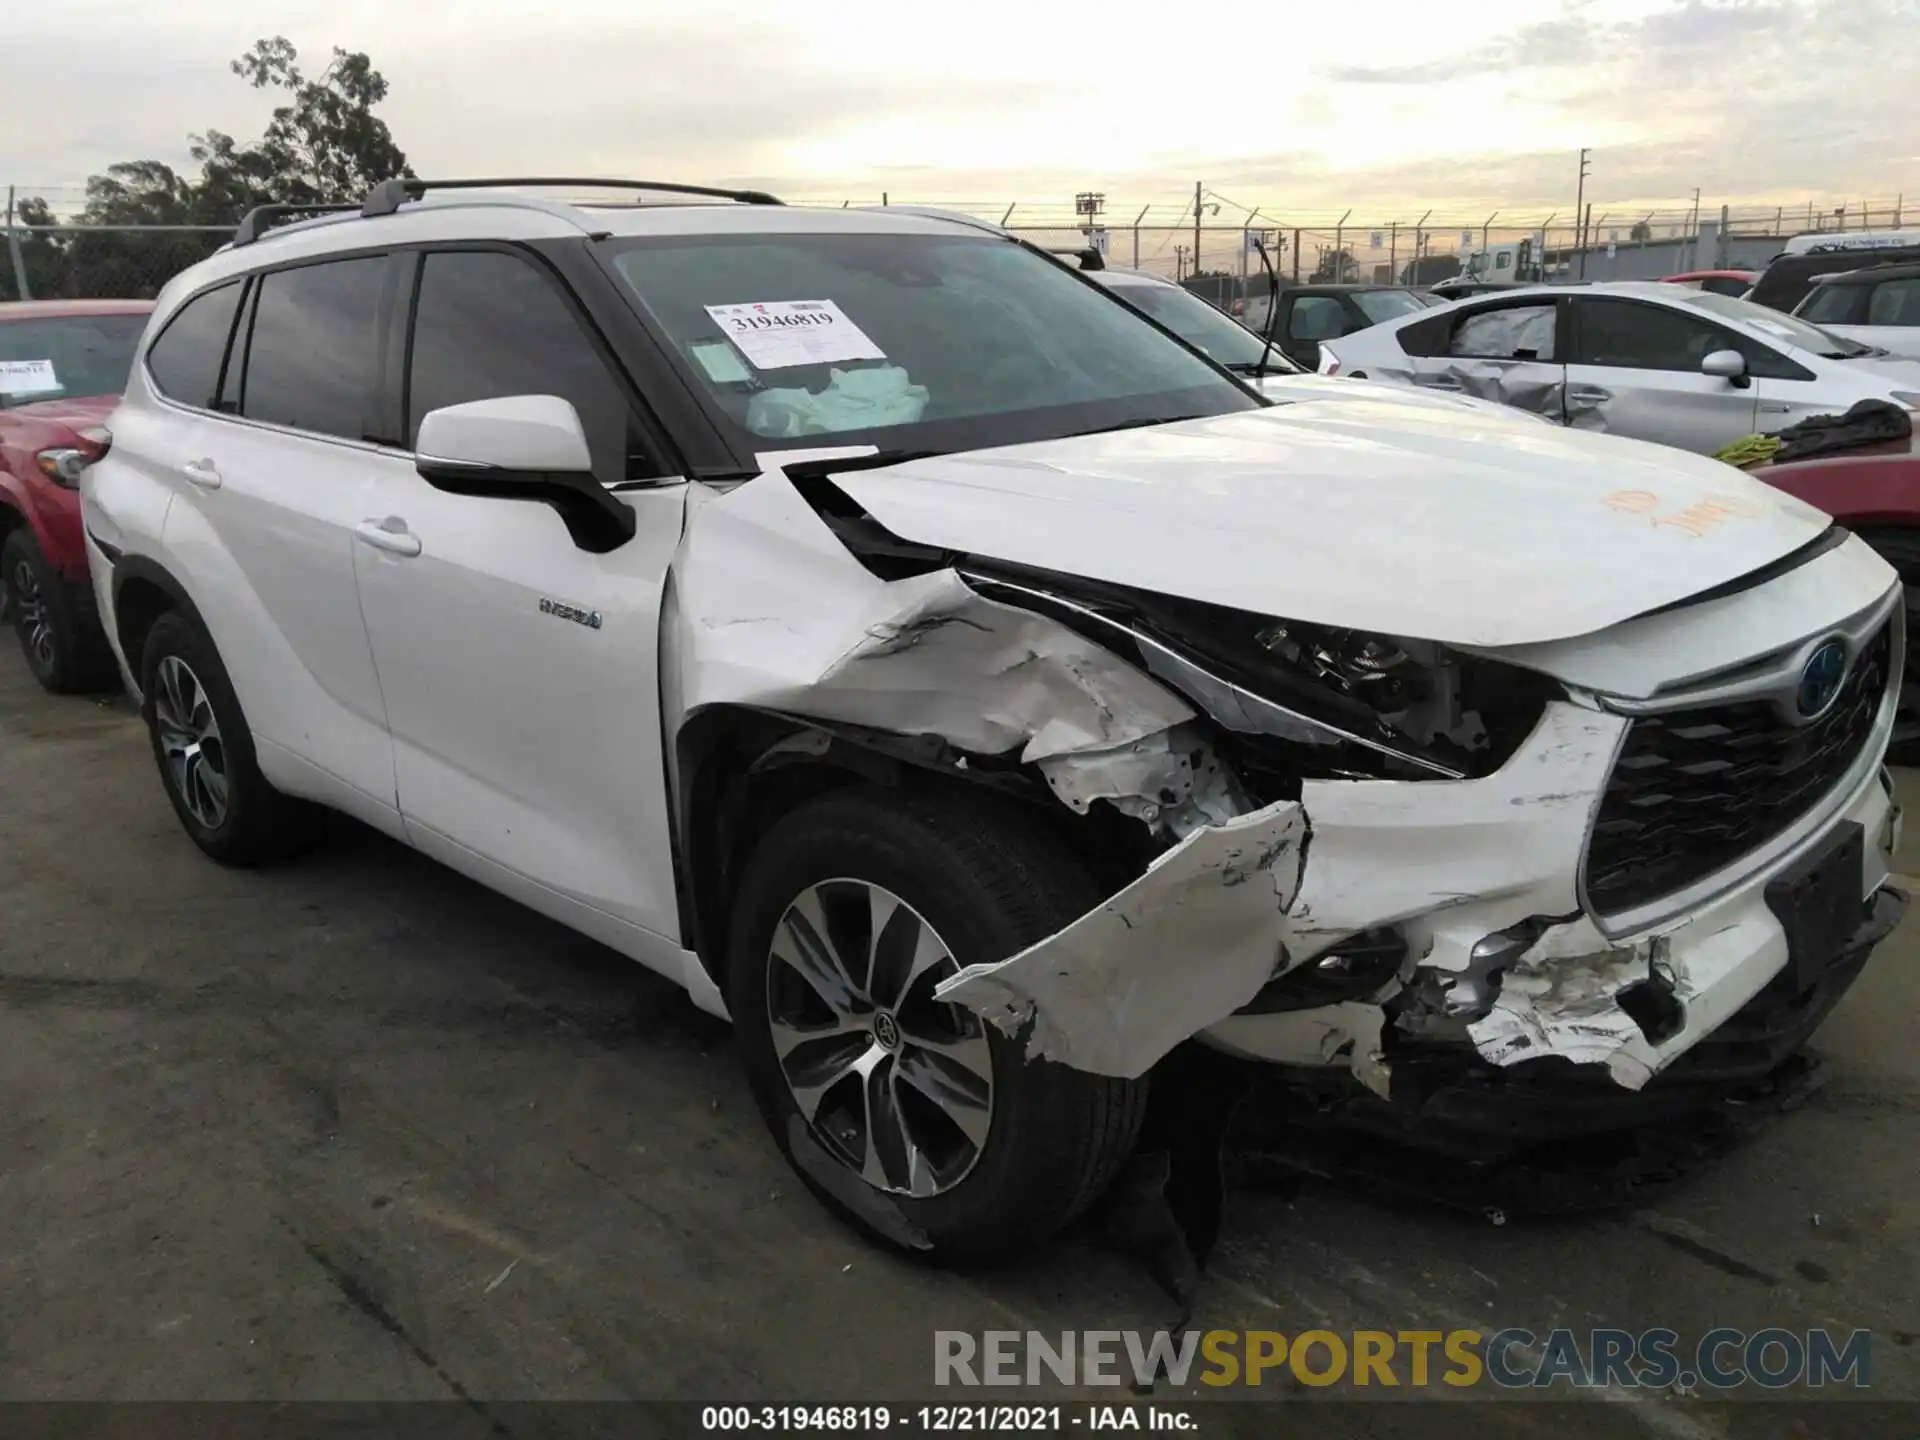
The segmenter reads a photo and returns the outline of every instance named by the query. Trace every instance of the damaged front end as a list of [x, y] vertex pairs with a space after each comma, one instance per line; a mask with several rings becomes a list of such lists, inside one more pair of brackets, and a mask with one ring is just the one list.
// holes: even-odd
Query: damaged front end
[[[1626, 1096], [1771, 1004], [1770, 1034], [1795, 1047], [1905, 903], [1884, 885], [1899, 815], [1880, 771], [1904, 649], [1897, 589], [1850, 544], [1818, 553], [1790, 577], [1794, 604], [1760, 605], [1732, 665], [1670, 685], [1594, 684], [1617, 653], [1722, 640], [1732, 598], [1579, 640], [1500, 653], [1273, 617], [918, 544], [888, 532], [831, 477], [850, 462], [824, 461], [777, 471], [695, 507], [667, 609], [668, 715], [736, 705], [814, 725], [930, 741], [945, 776], [1018, 787], [1125, 841], [1102, 854], [1114, 893], [1075, 922], [1018, 955], [956, 973], [936, 993], [1027, 1039], [1028, 1053], [1101, 1075], [1141, 1077], [1188, 1039], [1245, 1059], [1340, 1076], [1376, 1098], [1415, 1109], [1466, 1084], [1572, 1073]], [[1845, 649], [1846, 681], [1818, 717], [1783, 714], [1778, 685], [1807, 659], [1809, 626]]]

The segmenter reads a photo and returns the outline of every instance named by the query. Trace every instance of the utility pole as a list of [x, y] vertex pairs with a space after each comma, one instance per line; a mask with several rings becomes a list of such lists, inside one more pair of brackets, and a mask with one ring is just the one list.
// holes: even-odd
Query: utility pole
[[1187, 246], [1175, 244], [1176, 256], [1176, 274], [1175, 279], [1177, 283], [1185, 278], [1184, 260], [1187, 250]]
[[1586, 237], [1582, 220], [1584, 213], [1584, 184], [1589, 172], [1591, 150], [1583, 147], [1579, 152], [1579, 164], [1575, 216], [1576, 232], [1576, 244], [1579, 251], [1580, 278], [1585, 277], [1585, 259]]
[[1201, 234], [1203, 191], [1202, 183], [1196, 180], [1194, 188], [1194, 205], [1193, 256], [1195, 272], [1199, 267], [1199, 258], [1201, 251]]
[[31, 296], [19, 237], [14, 228], [15, 204], [15, 189], [11, 184], [8, 188], [5, 221], [6, 240], [10, 254], [15, 286], [15, 299], [22, 301], [31, 300]]

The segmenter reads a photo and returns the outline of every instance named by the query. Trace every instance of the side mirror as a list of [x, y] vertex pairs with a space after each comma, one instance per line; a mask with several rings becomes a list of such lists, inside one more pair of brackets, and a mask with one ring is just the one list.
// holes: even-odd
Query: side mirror
[[637, 527], [634, 510], [605, 489], [592, 473], [591, 454], [577, 413], [569, 401], [552, 395], [523, 395], [464, 403], [431, 411], [423, 418], [416, 443], [416, 470], [428, 483], [448, 493], [546, 503], [560, 515], [576, 545], [592, 553], [605, 553], [632, 539]]
[[1726, 380], [1736, 388], [1744, 388], [1750, 383], [1745, 358], [1740, 352], [1730, 349], [1721, 349], [1708, 353], [1701, 362], [1702, 374]]

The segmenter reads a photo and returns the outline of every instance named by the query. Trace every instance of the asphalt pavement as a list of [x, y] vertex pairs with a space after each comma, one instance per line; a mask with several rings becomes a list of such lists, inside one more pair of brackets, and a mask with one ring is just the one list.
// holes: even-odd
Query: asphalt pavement
[[[934, 1331], [1160, 1329], [1175, 1317], [1142, 1264], [1080, 1232], [1034, 1260], [982, 1273], [949, 1273], [884, 1252], [833, 1221], [791, 1176], [765, 1136], [722, 1026], [644, 970], [344, 820], [314, 856], [268, 872], [225, 871], [197, 853], [168, 810], [139, 721], [125, 701], [49, 698], [35, 687], [9, 640], [0, 646], [0, 1400], [441, 1400], [518, 1434], [516, 1402], [569, 1400], [826, 1401], [1011, 1398], [934, 1387]], [[1235, 1190], [1190, 1325], [1197, 1330], [1673, 1329], [1691, 1337], [1718, 1326], [1873, 1331], [1871, 1399], [1920, 1402], [1920, 1237], [1912, 1195], [1920, 1172], [1920, 1047], [1914, 1040], [1920, 922], [1909, 917], [1814, 1041], [1830, 1078], [1811, 1100], [1643, 1209], [1509, 1224], [1329, 1182]], [[1562, 1408], [1515, 1399], [1471, 1408], [1476, 1434], [1745, 1434], [1763, 1413], [1669, 1390]], [[1398, 1404], [1378, 1391], [1312, 1390], [1282, 1374], [1259, 1392], [1270, 1404], [1200, 1410], [1210, 1432], [1432, 1434], [1453, 1399]], [[1776, 1421], [1806, 1434], [1916, 1433], [1851, 1391]], [[1079, 1390], [1067, 1398], [1140, 1402], [1138, 1395]], [[1920, 836], [1900, 867], [1920, 874]]]

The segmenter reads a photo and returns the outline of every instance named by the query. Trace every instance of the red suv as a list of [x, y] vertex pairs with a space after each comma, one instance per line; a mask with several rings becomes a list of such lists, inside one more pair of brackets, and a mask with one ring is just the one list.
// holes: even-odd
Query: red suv
[[111, 687], [117, 677], [101, 631], [88, 575], [80, 512], [80, 472], [104, 454], [110, 439], [102, 423], [120, 399], [152, 302], [73, 300], [0, 304], [0, 614], [10, 616], [33, 674], [49, 691], [64, 692]]

